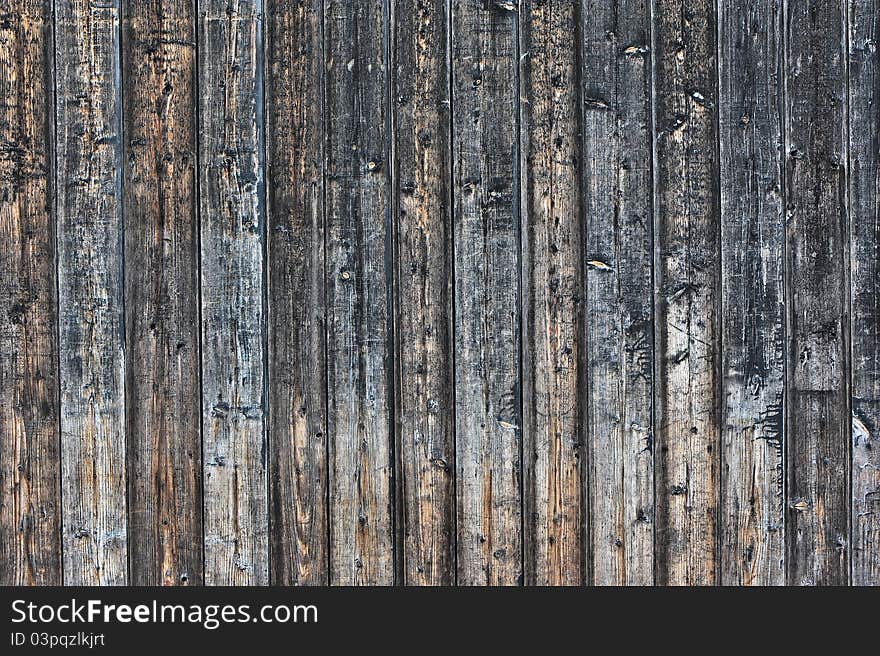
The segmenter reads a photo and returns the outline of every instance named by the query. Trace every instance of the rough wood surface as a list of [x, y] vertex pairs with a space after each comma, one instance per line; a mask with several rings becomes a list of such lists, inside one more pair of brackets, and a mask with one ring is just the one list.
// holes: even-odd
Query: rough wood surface
[[455, 354], [457, 553], [457, 583], [464, 585], [516, 585], [522, 583], [522, 419], [520, 363], [520, 245], [518, 159], [518, 114], [517, 7], [515, 3], [453, 0], [452, 66], [455, 311]]
[[70, 585], [124, 585], [127, 581], [127, 544], [125, 432], [125, 333], [123, 311], [121, 73], [119, 32], [121, 3], [92, 4], [69, 0], [55, 3], [57, 221], [60, 359], [61, 457], [63, 516], [64, 583]]
[[856, 585], [880, 585], [880, 324], [876, 321], [880, 310], [880, 294], [877, 287], [880, 276], [880, 150], [880, 55], [877, 50], [880, 39], [880, 7], [875, 0], [858, 0], [849, 4], [849, 200], [851, 247], [852, 375], [852, 567], [852, 583]]
[[396, 71], [392, 96], [396, 116], [395, 135], [394, 215], [395, 247], [396, 424], [399, 502], [402, 569], [402, 583], [409, 585], [449, 585], [455, 583], [455, 525], [454, 521], [455, 419], [452, 353], [452, 255], [450, 131], [449, 4], [444, 0], [396, 0], [393, 6], [395, 21], [392, 70]]
[[319, 0], [294, 4], [281, 0], [266, 0], [264, 9], [266, 20], [266, 96], [265, 115], [267, 202], [269, 379], [271, 572], [273, 585], [316, 585], [328, 583], [327, 418], [324, 179], [324, 131], [323, 100], [324, 90], [323, 3]]
[[788, 533], [786, 558], [789, 585], [837, 585], [848, 583], [850, 546], [849, 490], [850, 446], [852, 425], [848, 389], [848, 261], [846, 187], [846, 3], [836, 0], [824, 0], [813, 5], [788, 3], [786, 19], [786, 84], [785, 185], [787, 219], [786, 248], [787, 379], [785, 425]]
[[392, 486], [392, 354], [390, 203], [390, 173], [391, 169], [388, 16], [384, 0], [365, 0], [356, 4], [341, 0], [325, 0], [326, 69], [326, 191], [327, 205], [328, 383], [330, 506], [330, 582], [343, 585], [390, 584], [394, 582]]
[[53, 179], [53, 75], [51, 3], [43, 0], [10, 0], [0, 11], [0, 391], [0, 564], [0, 585], [58, 585], [62, 583], [61, 506], [59, 483], [59, 403], [57, 309], [54, 212], [52, 207]]
[[583, 128], [584, 216], [582, 271], [586, 284], [586, 382], [582, 392], [586, 408], [587, 505], [590, 563], [587, 581], [597, 585], [649, 585], [653, 582], [654, 542], [654, 443], [652, 387], [654, 350], [652, 293], [653, 251], [651, 117], [651, 51], [648, 1], [626, 0], [612, 2], [586, 1], [581, 19], [583, 63]]
[[261, 0], [207, 0], [199, 3], [198, 48], [199, 167], [201, 330], [202, 449], [204, 461], [204, 515], [205, 583], [209, 585], [265, 585], [269, 584], [267, 492], [267, 458], [265, 424], [263, 267], [262, 66]]
[[584, 357], [581, 234], [579, 56], [571, 44], [578, 40], [579, 3], [568, 0], [525, 0], [520, 4], [522, 125], [521, 130], [522, 197], [523, 361], [523, 434], [526, 475], [524, 500], [526, 547], [525, 568], [527, 584], [554, 585], [577, 585], [583, 581], [585, 546], [582, 517], [584, 439], [579, 392]]
[[297, 0], [9, 0], [0, 9], [0, 583], [29, 584], [731, 585], [880, 584], [880, 169], [879, 0]]
[[719, 232], [716, 46], [715, 4], [706, 0], [653, 0], [654, 53], [655, 196], [655, 294], [657, 346], [656, 431], [657, 465], [657, 583], [676, 585], [710, 585], [718, 582], [717, 544], [719, 457]]
[[785, 235], [782, 169], [782, 107], [779, 93], [782, 83], [782, 3], [777, 0], [765, 0], [746, 6], [739, 2], [726, 0], [719, 7], [719, 94], [720, 192], [722, 231], [721, 253], [722, 359], [721, 442], [720, 583], [727, 585], [776, 585], [784, 583], [783, 397], [785, 357], [784, 351], [783, 258]]
[[128, 457], [129, 583], [136, 585], [166, 585], [199, 584], [203, 579], [199, 349], [199, 290], [196, 186], [195, 9], [193, 0], [153, 0], [125, 5], [122, 45], [123, 81], [126, 354], [126, 432]]

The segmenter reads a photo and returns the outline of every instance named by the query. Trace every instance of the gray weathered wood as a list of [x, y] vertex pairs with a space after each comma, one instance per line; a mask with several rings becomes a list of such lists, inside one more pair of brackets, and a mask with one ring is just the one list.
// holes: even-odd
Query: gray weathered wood
[[195, 10], [193, 0], [156, 0], [125, 4], [123, 22], [123, 85], [126, 351], [126, 401], [130, 583], [136, 585], [200, 584], [203, 579], [199, 357], [198, 241], [196, 211]]
[[456, 488], [457, 498], [457, 582], [464, 585], [514, 585], [522, 583], [522, 423], [520, 361], [519, 229], [518, 134], [517, 4], [476, 0], [453, 0], [452, 70], [455, 311]]
[[878, 0], [235, 0], [9, 0], [0, 11], [0, 576], [8, 584], [666, 584], [880, 584], [880, 141]]
[[716, 40], [715, 3], [707, 0], [653, 0], [654, 53], [655, 195], [655, 295], [657, 343], [656, 435], [657, 461], [657, 582], [661, 584], [712, 585], [718, 581], [717, 548], [719, 421], [719, 216], [716, 111]]
[[526, 584], [554, 585], [583, 583], [585, 550], [583, 524], [585, 516], [582, 455], [584, 443], [579, 387], [586, 350], [584, 346], [581, 241], [579, 57], [577, 51], [579, 4], [576, 0], [524, 0], [520, 5], [522, 123], [521, 128], [523, 327], [523, 436], [525, 459], [525, 578]]
[[57, 224], [60, 348], [61, 451], [63, 519], [64, 584], [72, 585], [124, 585], [127, 581], [127, 542], [125, 432], [125, 339], [123, 310], [121, 81], [119, 40], [120, 2], [96, 5], [68, 0], [55, 3], [57, 179]]
[[262, 123], [261, 0], [205, 0], [199, 3], [198, 43], [199, 109], [199, 180], [201, 275], [201, 373], [203, 441], [205, 584], [210, 585], [265, 585], [269, 584], [267, 480], [264, 394], [263, 305], [263, 181], [261, 133]]
[[782, 3], [778, 0], [765, 0], [747, 5], [735, 0], [724, 0], [719, 6], [719, 95], [720, 195], [722, 223], [721, 261], [722, 351], [721, 442], [720, 583], [727, 585], [784, 585], [784, 508], [782, 433], [785, 354], [783, 288], [784, 214], [782, 190], [782, 106], [780, 102], [782, 35]]
[[391, 165], [387, 7], [383, 0], [366, 0], [354, 4], [343, 0], [326, 0], [325, 7], [326, 62], [326, 154], [328, 329], [330, 525], [330, 582], [343, 585], [390, 584], [394, 581], [392, 487], [391, 377], [390, 180]]
[[587, 410], [586, 455], [589, 466], [587, 494], [590, 565], [588, 580], [597, 585], [650, 585], [653, 581], [654, 526], [653, 331], [653, 257], [651, 95], [651, 48], [647, 0], [621, 0], [610, 3], [591, 0], [583, 4], [582, 27], [584, 201], [583, 262], [586, 290], [587, 379], [581, 390]]
[[845, 585], [849, 577], [849, 516], [850, 494], [848, 479], [852, 422], [849, 409], [848, 376], [848, 263], [846, 189], [846, 4], [841, 0], [824, 0], [814, 3], [787, 3], [785, 86], [786, 91], [785, 182], [787, 220], [786, 249], [787, 379], [785, 425], [787, 495], [787, 582], [793, 585]]
[[396, 0], [393, 5], [395, 30], [393, 43], [395, 129], [394, 222], [396, 250], [395, 258], [396, 422], [399, 505], [403, 583], [410, 585], [449, 585], [455, 583], [454, 412], [452, 345], [452, 253], [450, 132], [449, 5], [445, 0]]
[[880, 39], [880, 7], [875, 0], [853, 0], [849, 6], [849, 187], [851, 250], [852, 365], [851, 369], [852, 423], [852, 584], [857, 585], [880, 585], [880, 335], [877, 318], [880, 313], [880, 161], [877, 138], [880, 133], [880, 55], [877, 50]]
[[51, 3], [44, 0], [12, 0], [5, 2], [0, 23], [0, 391], [0, 585], [58, 585], [62, 583], [61, 527], [61, 504], [59, 484], [59, 396], [55, 231], [52, 203], [53, 168], [52, 43]]
[[[877, 517], [880, 492], [880, 442], [875, 431], [871, 430], [862, 418], [868, 415], [866, 407], [876, 412], [876, 406], [870, 406], [863, 401], [863, 397], [855, 397], [854, 402], [858, 401], [860, 405], [853, 418], [852, 473], [852, 505], [851, 509], [852, 523], [852, 584], [861, 586], [880, 585], [880, 522]], [[870, 418], [877, 416], [872, 413]]]
[[323, 142], [324, 51], [322, 38], [323, 2], [318, 0], [300, 3], [266, 0], [266, 112], [265, 116], [267, 199], [270, 473], [271, 574], [274, 585], [316, 585], [328, 583], [327, 416], [324, 181]]

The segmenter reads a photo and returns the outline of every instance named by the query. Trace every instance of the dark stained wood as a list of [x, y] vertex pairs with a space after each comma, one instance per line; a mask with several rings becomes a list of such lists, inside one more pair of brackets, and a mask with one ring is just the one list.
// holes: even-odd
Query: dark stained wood
[[522, 418], [520, 362], [520, 232], [519, 228], [517, 7], [515, 3], [453, 0], [452, 68], [455, 307], [456, 490], [457, 496], [457, 582], [462, 585], [514, 585], [522, 583]]
[[210, 585], [265, 585], [269, 584], [266, 439], [265, 429], [263, 323], [263, 182], [261, 134], [262, 124], [262, 50], [261, 3], [252, 1], [207, 0], [199, 4], [198, 30], [199, 100], [199, 199], [200, 205], [202, 366], [201, 370], [204, 483], [205, 584]]
[[792, 585], [840, 585], [848, 583], [850, 546], [849, 481], [851, 427], [848, 386], [848, 263], [846, 191], [846, 115], [845, 2], [825, 0], [808, 4], [788, 3], [786, 20], [786, 133], [785, 138], [787, 232], [786, 236], [787, 374], [785, 439], [787, 459], [787, 582]]
[[125, 4], [122, 45], [123, 55], [125, 271], [126, 352], [126, 401], [130, 583], [137, 585], [200, 584], [203, 580], [200, 407], [199, 390], [199, 261], [196, 207], [195, 5], [191, 0], [155, 0]]
[[655, 0], [653, 5], [654, 77], [656, 269], [655, 273], [657, 349], [656, 428], [657, 468], [657, 583], [677, 585], [710, 585], [718, 582], [717, 541], [719, 426], [719, 214], [717, 145], [716, 34], [715, 4], [706, 0]]
[[127, 545], [125, 431], [125, 334], [123, 310], [121, 76], [119, 29], [121, 3], [92, 4], [63, 0], [55, 3], [57, 178], [57, 224], [60, 345], [61, 452], [63, 519], [64, 584], [72, 585], [124, 585], [127, 581]]
[[651, 95], [651, 48], [648, 16], [650, 4], [644, 0], [623, 0], [611, 2], [585, 1], [580, 25], [582, 31], [584, 216], [582, 270], [586, 288], [587, 379], [580, 388], [586, 412], [587, 482], [589, 581], [596, 585], [649, 585], [653, 583], [654, 537], [653, 320], [653, 257]]
[[382, 0], [365, 0], [356, 4], [341, 0], [326, 0], [324, 29], [326, 37], [326, 217], [328, 320], [328, 377], [330, 509], [330, 580], [337, 585], [392, 584], [394, 580], [392, 481], [391, 291], [390, 192], [391, 151], [389, 130], [390, 108], [390, 84], [387, 4]]
[[880, 177], [880, 147], [880, 55], [877, 50], [880, 39], [880, 7], [875, 0], [857, 0], [849, 4], [849, 194], [851, 245], [851, 350], [853, 357], [851, 370], [852, 422], [852, 584], [857, 585], [880, 585], [880, 325], [877, 320], [880, 310]]
[[392, 69], [395, 73], [392, 99], [395, 110], [395, 157], [394, 194], [396, 334], [395, 359], [396, 423], [399, 502], [403, 584], [411, 585], [450, 585], [455, 583], [454, 411], [452, 347], [452, 253], [450, 131], [449, 6], [445, 0], [395, 0], [393, 7], [395, 22]]
[[785, 360], [784, 347], [783, 260], [785, 233], [782, 188], [782, 107], [779, 93], [782, 83], [782, 3], [778, 0], [765, 0], [746, 6], [739, 2], [726, 0], [719, 5], [719, 85], [720, 195], [722, 224], [721, 261], [722, 351], [721, 444], [720, 583], [727, 585], [784, 585], [783, 393]]
[[58, 585], [62, 583], [61, 506], [59, 483], [59, 396], [55, 228], [52, 205], [53, 165], [53, 75], [51, 3], [40, 0], [10, 0], [0, 11], [0, 390], [0, 563], [0, 585]]
[[524, 498], [527, 542], [525, 562], [526, 584], [575, 585], [583, 583], [585, 547], [583, 528], [583, 438], [579, 386], [584, 358], [581, 238], [579, 56], [572, 44], [578, 40], [579, 3], [571, 0], [525, 0], [520, 4], [522, 125], [521, 130], [522, 191], [523, 363], [523, 436], [527, 473]]
[[328, 583], [327, 426], [324, 181], [323, 174], [324, 140], [323, 97], [324, 62], [322, 1], [291, 3], [281, 0], [267, 0], [264, 7], [266, 38], [266, 90], [265, 113], [267, 201], [270, 472], [271, 573], [273, 585], [319, 585]]

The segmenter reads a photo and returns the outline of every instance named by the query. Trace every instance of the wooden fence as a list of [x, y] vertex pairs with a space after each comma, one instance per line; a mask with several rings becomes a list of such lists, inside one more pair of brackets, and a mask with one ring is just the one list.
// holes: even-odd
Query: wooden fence
[[866, 0], [3, 0], [0, 23], [0, 582], [8, 584], [695, 584], [880, 584], [880, 68], [880, 10]]

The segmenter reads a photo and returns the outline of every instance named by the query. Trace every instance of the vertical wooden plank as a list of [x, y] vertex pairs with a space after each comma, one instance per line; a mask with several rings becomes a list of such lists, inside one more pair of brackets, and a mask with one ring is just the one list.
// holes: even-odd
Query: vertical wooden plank
[[788, 583], [800, 585], [847, 584], [849, 576], [849, 513], [850, 495], [848, 474], [852, 423], [848, 406], [848, 262], [846, 189], [846, 115], [845, 4], [840, 0], [824, 0], [811, 4], [788, 3], [786, 19], [786, 208], [788, 216], [786, 242], [787, 354], [786, 429], [788, 528], [787, 535]]
[[879, 443], [876, 432], [872, 431], [862, 418], [868, 414], [864, 407], [875, 410], [876, 406], [869, 405], [860, 397], [854, 397], [854, 403], [859, 402], [860, 408], [853, 416], [852, 487], [852, 585], [869, 586], [880, 585], [880, 529], [877, 514], [878, 497], [880, 497], [880, 458], [878, 454]]
[[401, 495], [403, 584], [450, 585], [455, 583], [454, 466], [454, 387], [452, 353], [451, 164], [449, 38], [449, 4], [444, 0], [396, 0], [393, 7], [394, 27], [393, 53], [395, 128], [394, 222], [396, 250], [395, 285], [396, 430]]
[[707, 0], [653, 0], [654, 37], [656, 240], [657, 384], [657, 505], [658, 583], [677, 585], [709, 585], [717, 583], [717, 513], [718, 509], [719, 401], [719, 228], [716, 100], [716, 28], [715, 3]]
[[268, 522], [266, 452], [264, 419], [263, 282], [262, 150], [261, 0], [204, 0], [199, 3], [198, 51], [199, 105], [199, 188], [201, 264], [201, 350], [204, 501], [205, 584], [210, 585], [268, 585]]
[[522, 583], [522, 539], [520, 339], [518, 180], [518, 69], [517, 54], [518, 4], [480, 0], [452, 0], [454, 256], [455, 278], [455, 373], [457, 512], [457, 581], [464, 585], [514, 585]]
[[578, 29], [578, 0], [524, 0], [520, 3], [521, 19], [522, 174], [523, 240], [523, 439], [528, 462], [525, 490], [526, 523], [525, 578], [527, 584], [552, 585], [576, 585], [582, 583], [584, 558], [582, 454], [583, 442], [579, 389], [584, 353], [583, 343], [580, 176]]
[[327, 225], [328, 331], [330, 491], [330, 555], [331, 583], [344, 585], [391, 584], [394, 580], [392, 489], [390, 262], [390, 188], [391, 153], [389, 130], [388, 6], [384, 0], [366, 0], [354, 4], [343, 0], [327, 0], [325, 22], [326, 45]]
[[62, 581], [60, 532], [58, 359], [57, 308], [55, 260], [55, 227], [52, 212], [52, 176], [53, 89], [51, 3], [41, 0], [10, 0], [0, 12], [0, 390], [0, 538], [0, 585], [59, 585]]
[[782, 7], [780, 0], [763, 0], [746, 6], [734, 0], [723, 0], [719, 5], [719, 77], [720, 196], [722, 220], [721, 273], [722, 387], [720, 572], [722, 585], [784, 585], [784, 502], [782, 437], [785, 352], [783, 290], [784, 223], [782, 189], [782, 114], [781, 97]]
[[328, 583], [327, 432], [325, 297], [323, 99], [324, 61], [322, 0], [294, 3], [283, 0], [266, 0], [266, 129], [269, 375], [270, 437], [270, 543], [272, 583], [278, 585], [319, 585]]
[[203, 578], [199, 364], [198, 238], [196, 217], [195, 62], [194, 6], [192, 0], [155, 0], [125, 4], [123, 35], [123, 85], [125, 178], [124, 201], [125, 231], [125, 303], [127, 338], [126, 407], [128, 471], [130, 584], [138, 585], [200, 584]]
[[64, 584], [72, 585], [124, 585], [127, 581], [127, 539], [125, 449], [125, 337], [123, 305], [121, 162], [122, 156], [119, 30], [120, 6], [118, 2], [97, 5], [69, 0], [60, 0], [55, 4], [58, 260], [60, 356]]
[[647, 0], [618, 0], [612, 3], [591, 0], [584, 3], [582, 26], [584, 201], [586, 222], [583, 240], [586, 282], [587, 398], [587, 501], [590, 512], [588, 580], [597, 585], [652, 585], [654, 578], [654, 462], [653, 383], [654, 377], [651, 86], [651, 38]]
[[849, 189], [851, 238], [852, 384], [853, 429], [852, 434], [852, 584], [857, 585], [880, 585], [880, 331], [877, 320], [880, 309], [880, 199], [880, 173], [878, 140], [880, 133], [880, 64], [877, 45], [880, 40], [880, 7], [875, 0], [852, 0], [849, 6]]

